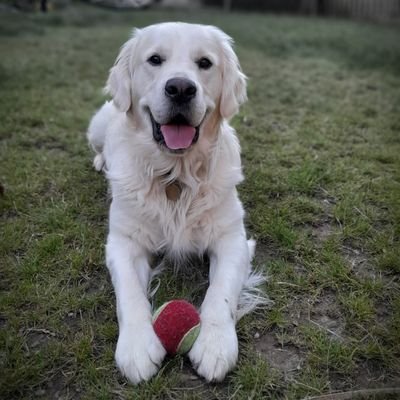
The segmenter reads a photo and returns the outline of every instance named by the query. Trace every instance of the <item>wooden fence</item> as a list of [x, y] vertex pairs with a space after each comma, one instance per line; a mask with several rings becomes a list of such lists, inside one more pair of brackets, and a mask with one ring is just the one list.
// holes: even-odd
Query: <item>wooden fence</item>
[[302, 0], [301, 11], [310, 13], [326, 15], [341, 16], [364, 19], [387, 20], [387, 19], [400, 18], [400, 0]]
[[204, 5], [223, 6], [226, 10], [235, 9], [245, 9], [257, 11], [292, 13], [299, 13], [346, 17], [364, 19], [381, 20], [396, 19], [400, 19], [400, 0], [202, 0]]

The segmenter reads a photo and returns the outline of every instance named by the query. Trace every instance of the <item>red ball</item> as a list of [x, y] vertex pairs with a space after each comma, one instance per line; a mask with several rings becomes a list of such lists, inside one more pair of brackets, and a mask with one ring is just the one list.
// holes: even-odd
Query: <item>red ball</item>
[[200, 318], [199, 314], [194, 306], [185, 300], [173, 300], [166, 303], [157, 310], [153, 317], [153, 324], [154, 330], [169, 355], [174, 355], [178, 353], [182, 354], [188, 352], [198, 335], [200, 326]]

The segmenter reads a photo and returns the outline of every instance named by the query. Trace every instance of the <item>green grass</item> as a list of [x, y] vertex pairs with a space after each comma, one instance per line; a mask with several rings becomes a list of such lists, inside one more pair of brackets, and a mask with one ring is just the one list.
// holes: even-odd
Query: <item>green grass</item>
[[[0, 115], [1, 159], [0, 180], [6, 191], [0, 198], [1, 219], [0, 262], [0, 397], [6, 399], [61, 398], [68, 399], [295, 399], [337, 391], [400, 386], [400, 156], [400, 54], [399, 27], [338, 20], [233, 13], [228, 15], [208, 9], [193, 13], [157, 10], [118, 12], [76, 5], [47, 15], [0, 13]], [[264, 288], [275, 303], [271, 308], [245, 317], [239, 324], [240, 356], [237, 368], [220, 384], [207, 384], [195, 375], [187, 359], [167, 359], [158, 376], [138, 387], [130, 387], [115, 369], [113, 354], [117, 336], [114, 295], [104, 263], [104, 245], [107, 228], [107, 188], [103, 177], [93, 171], [84, 133], [91, 115], [104, 101], [101, 89], [120, 46], [127, 38], [132, 27], [160, 21], [177, 19], [218, 25], [234, 37], [243, 69], [249, 77], [249, 101], [233, 121], [241, 139], [246, 180], [239, 188], [246, 210], [248, 232], [258, 240], [256, 264], [271, 277]], [[205, 269], [197, 263], [180, 277], [166, 271], [153, 303], [157, 305], [171, 298], [183, 296], [198, 303], [206, 287]]]

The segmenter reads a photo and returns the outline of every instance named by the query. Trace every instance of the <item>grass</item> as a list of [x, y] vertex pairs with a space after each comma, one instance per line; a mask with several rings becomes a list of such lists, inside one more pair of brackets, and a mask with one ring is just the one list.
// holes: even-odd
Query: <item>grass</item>
[[[194, 13], [153, 10], [129, 12], [115, 12], [73, 4], [70, 8], [45, 15], [0, 13], [0, 90], [1, 182], [5, 189], [1, 197], [0, 296], [0, 397], [10, 399], [52, 398], [75, 399], [298, 399], [337, 391], [400, 386], [400, 303], [399, 299], [400, 245], [400, 56], [399, 27], [337, 20], [234, 13], [227, 15], [207, 9]], [[168, 359], [157, 377], [137, 387], [128, 386], [115, 369], [113, 355], [117, 334], [114, 297], [104, 262], [104, 244], [107, 227], [107, 189], [104, 179], [93, 171], [84, 133], [91, 114], [104, 101], [101, 90], [118, 50], [134, 26], [175, 19], [217, 24], [235, 38], [243, 69], [249, 77], [249, 101], [233, 121], [241, 139], [246, 180], [239, 188], [247, 213], [248, 232], [258, 240], [256, 264], [271, 276], [265, 289], [275, 303], [271, 308], [245, 317], [238, 325], [241, 353], [237, 367], [222, 384], [207, 384], [196, 376], [186, 359]], [[205, 268], [197, 268], [197, 285], [186, 283], [193, 281], [193, 269], [176, 276], [167, 272], [154, 300], [157, 305], [178, 295], [197, 301], [205, 291]]]

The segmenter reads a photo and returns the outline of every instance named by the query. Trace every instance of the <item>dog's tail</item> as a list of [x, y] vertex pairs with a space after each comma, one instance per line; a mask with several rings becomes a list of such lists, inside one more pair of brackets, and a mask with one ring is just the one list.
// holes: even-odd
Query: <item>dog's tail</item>
[[[272, 302], [265, 293], [262, 288], [262, 286], [267, 280], [267, 276], [260, 271], [252, 270], [250, 267], [250, 272], [241, 292], [238, 305], [237, 314], [237, 321], [245, 315], [256, 309], [270, 306]], [[250, 263], [254, 256], [256, 243], [253, 239], [247, 240], [250, 257]]]

